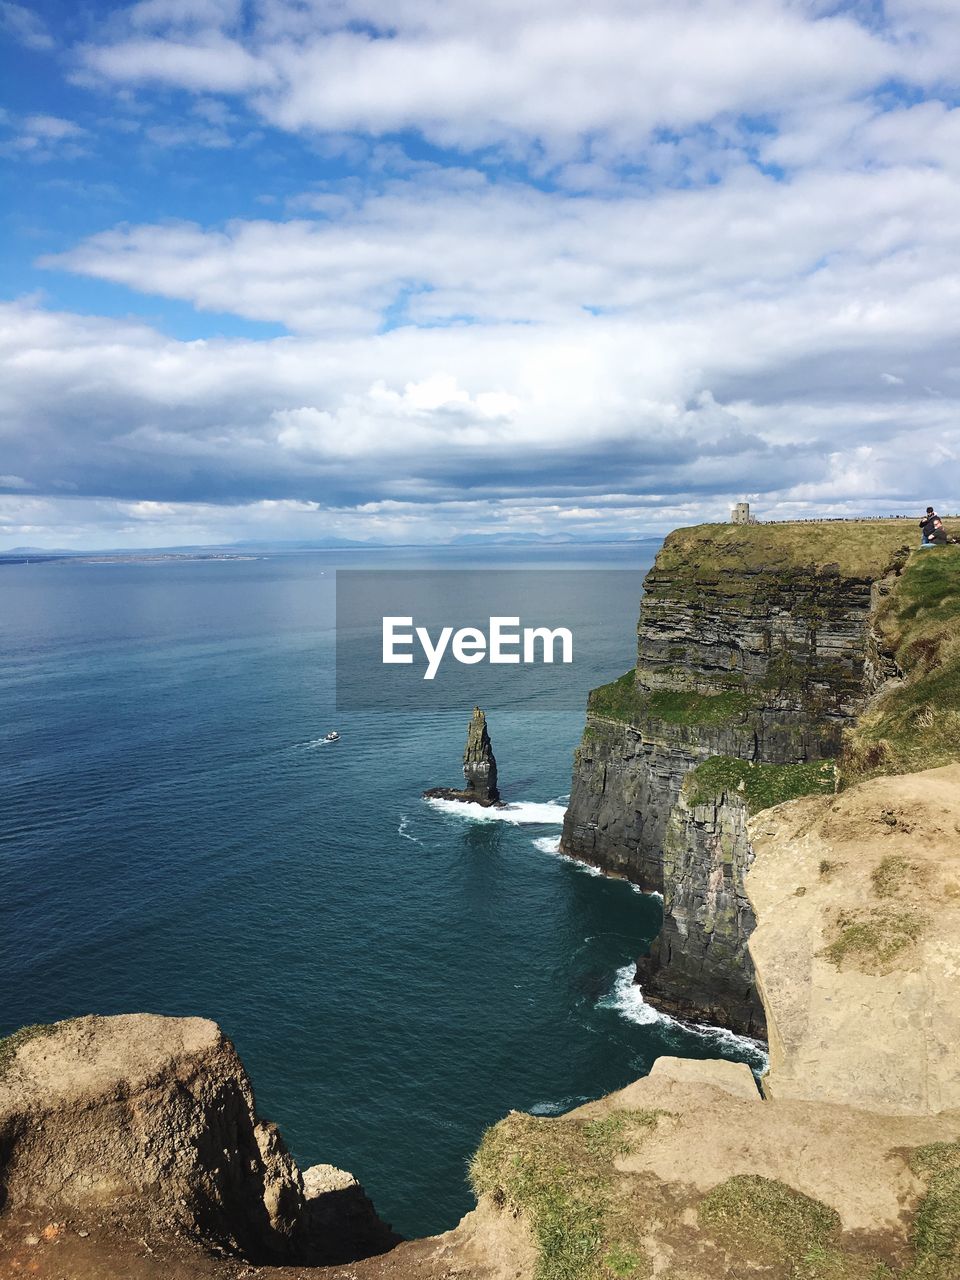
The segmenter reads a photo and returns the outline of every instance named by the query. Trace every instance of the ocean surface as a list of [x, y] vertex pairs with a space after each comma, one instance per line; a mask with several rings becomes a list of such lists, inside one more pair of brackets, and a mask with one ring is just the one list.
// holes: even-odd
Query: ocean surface
[[[724, 1033], [689, 1031], [652, 1013], [630, 982], [632, 961], [659, 929], [660, 901], [557, 856], [556, 847], [583, 712], [500, 710], [489, 721], [507, 812], [468, 811], [419, 799], [427, 785], [456, 785], [470, 706], [461, 711], [334, 711], [334, 569], [480, 566], [647, 569], [655, 544], [580, 549], [307, 553], [197, 562], [0, 564], [0, 1030], [93, 1012], [148, 1011], [215, 1018], [235, 1042], [254, 1081], [260, 1112], [277, 1122], [302, 1167], [323, 1160], [355, 1172], [386, 1219], [408, 1236], [450, 1228], [471, 1205], [465, 1166], [485, 1127], [513, 1108], [553, 1115], [630, 1082], [664, 1053], [760, 1060], [757, 1049]], [[600, 618], [593, 617], [583, 690], [624, 673], [634, 662], [637, 601], [613, 590]], [[332, 745], [322, 738], [333, 727], [343, 736]]]

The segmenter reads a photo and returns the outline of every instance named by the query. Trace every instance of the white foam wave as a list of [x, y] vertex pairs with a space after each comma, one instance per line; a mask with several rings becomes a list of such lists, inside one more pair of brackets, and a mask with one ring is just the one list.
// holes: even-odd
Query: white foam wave
[[533, 845], [540, 851], [557, 857], [573, 866], [582, 873], [594, 876], [603, 876], [603, 872], [599, 868], [560, 852], [560, 837], [538, 837], [533, 840]]
[[310, 750], [333, 745], [333, 743], [322, 737], [296, 744], [297, 748], [303, 750]]
[[763, 1071], [768, 1065], [767, 1048], [758, 1040], [706, 1024], [684, 1024], [657, 1010], [645, 1001], [640, 986], [634, 982], [635, 965], [628, 964], [617, 970], [612, 990], [598, 1001], [598, 1007], [615, 1008], [623, 1017], [640, 1025], [659, 1023], [696, 1036], [714, 1048], [744, 1055], [753, 1069]]
[[505, 822], [515, 825], [562, 825], [565, 807], [555, 802], [541, 802], [523, 801], [496, 807], [486, 807], [475, 803], [435, 798], [428, 798], [427, 803], [437, 811], [476, 822]]
[[[740, 1051], [749, 1050], [751, 1054], [751, 1065], [765, 1070], [768, 1063], [767, 1047], [762, 1042], [747, 1036], [738, 1034], [724, 1028], [716, 1027], [706, 1024], [693, 1024], [688, 1030], [694, 1029], [698, 1034], [720, 1046]], [[753, 1058], [762, 1059], [762, 1068], [758, 1062]]]
[[662, 1014], [644, 1000], [641, 989], [633, 980], [635, 969], [634, 964], [627, 964], [616, 971], [616, 977], [611, 991], [597, 1002], [598, 1007], [614, 1009], [627, 1019], [640, 1025], [648, 1025], [662, 1021], [666, 1023], [674, 1022], [668, 1016]]
[[[599, 868], [591, 864], [560, 852], [560, 837], [536, 837], [532, 843], [539, 851], [556, 856], [569, 863], [585, 874], [593, 876], [605, 877], [606, 873]], [[657, 897], [662, 903], [663, 899], [662, 894], [655, 892], [647, 894], [641, 887], [630, 882], [624, 881], [633, 892], [646, 896]], [[609, 878], [621, 880], [623, 878], [610, 876]]]
[[409, 832], [409, 820], [406, 815], [402, 815], [398, 828], [398, 835], [410, 841], [422, 845], [422, 841]]

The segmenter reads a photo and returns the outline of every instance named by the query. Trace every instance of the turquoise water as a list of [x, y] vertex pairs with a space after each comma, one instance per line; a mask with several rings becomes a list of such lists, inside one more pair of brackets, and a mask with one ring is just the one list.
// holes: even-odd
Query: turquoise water
[[[513, 1107], [551, 1115], [631, 1081], [663, 1053], [752, 1055], [728, 1037], [695, 1034], [653, 1017], [630, 987], [628, 965], [659, 928], [660, 903], [554, 855], [582, 713], [499, 711], [490, 723], [505, 799], [518, 804], [511, 822], [440, 810], [418, 798], [427, 785], [456, 783], [468, 712], [334, 713], [333, 569], [341, 567], [468, 563], [463, 553], [328, 553], [230, 562], [0, 566], [0, 1035], [22, 1024], [84, 1014], [140, 1010], [214, 1017], [235, 1041], [254, 1080], [260, 1112], [277, 1122], [301, 1164], [332, 1161], [360, 1176], [382, 1214], [406, 1235], [445, 1230], [471, 1205], [465, 1165], [484, 1128]], [[593, 633], [588, 686], [621, 674], [633, 661], [637, 601], [612, 597]], [[654, 549], [622, 547], [580, 553], [583, 564], [644, 569]], [[577, 553], [497, 553], [502, 564], [572, 566]], [[327, 746], [321, 736], [335, 725], [343, 739]]]

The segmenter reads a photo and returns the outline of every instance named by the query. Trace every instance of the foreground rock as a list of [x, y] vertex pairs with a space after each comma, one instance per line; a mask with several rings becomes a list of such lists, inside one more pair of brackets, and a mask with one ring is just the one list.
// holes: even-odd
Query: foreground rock
[[318, 1166], [301, 1175], [275, 1127], [257, 1117], [250, 1082], [231, 1042], [209, 1020], [136, 1014], [105, 1018], [88, 1017], [22, 1032], [4, 1044], [0, 1068], [0, 1185], [5, 1214], [22, 1215], [40, 1211], [51, 1220], [120, 1210], [152, 1233], [195, 1238], [255, 1262], [334, 1262], [387, 1250], [398, 1238], [380, 1221], [356, 1180], [329, 1166]]
[[463, 773], [466, 785], [463, 789], [433, 788], [423, 793], [424, 797], [474, 803], [487, 807], [500, 804], [500, 796], [497, 785], [497, 766], [483, 711], [475, 705], [468, 728], [466, 745], [463, 758]]
[[931, 1151], [940, 1152], [960, 1139], [960, 1117], [885, 1117], [848, 1106], [762, 1099], [747, 1066], [660, 1058], [648, 1077], [556, 1120], [513, 1114], [488, 1134], [477, 1160], [486, 1202], [500, 1205], [505, 1229], [513, 1212], [529, 1223], [542, 1251], [542, 1274], [601, 1280], [618, 1276], [690, 1280], [957, 1280], [953, 1257], [938, 1257], [939, 1245], [918, 1257], [916, 1224], [931, 1191]]

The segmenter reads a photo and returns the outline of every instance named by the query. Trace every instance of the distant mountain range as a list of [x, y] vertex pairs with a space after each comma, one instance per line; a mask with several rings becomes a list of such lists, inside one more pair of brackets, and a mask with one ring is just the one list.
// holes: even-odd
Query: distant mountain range
[[399, 544], [375, 540], [358, 540], [336, 537], [296, 540], [259, 540], [247, 539], [213, 545], [185, 545], [152, 547], [83, 549], [71, 548], [46, 548], [29, 545], [0, 549], [0, 557], [21, 556], [60, 556], [178, 554], [215, 554], [227, 552], [287, 552], [335, 549], [391, 549], [401, 545], [433, 547], [455, 546], [576, 545], [616, 542], [639, 542], [660, 541], [660, 535], [631, 533], [615, 538], [608, 535], [564, 532], [549, 534], [504, 531], [489, 533], [470, 533], [458, 535], [447, 542]]

